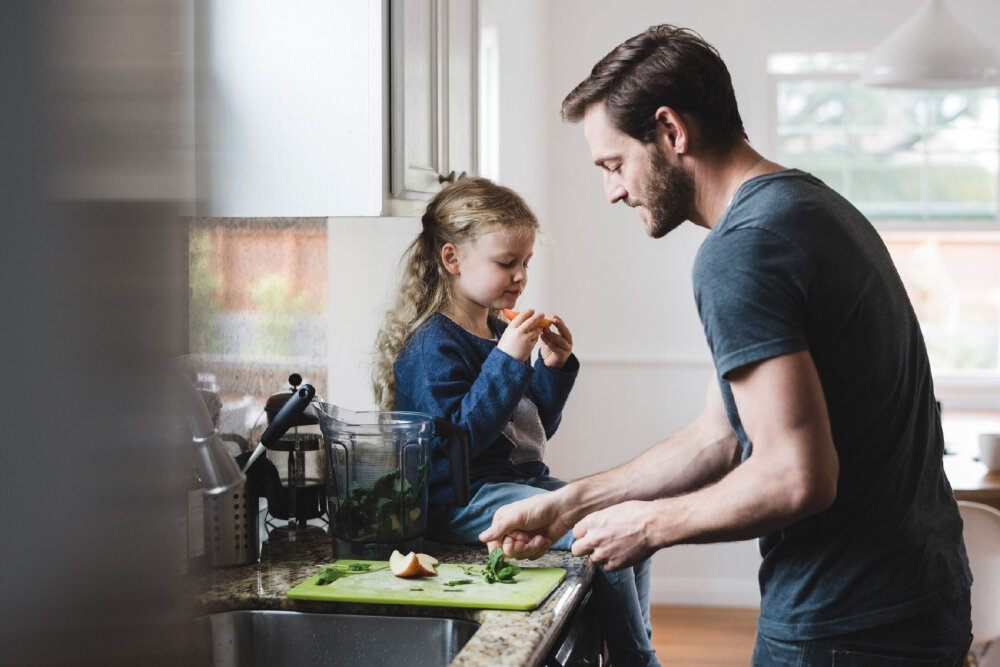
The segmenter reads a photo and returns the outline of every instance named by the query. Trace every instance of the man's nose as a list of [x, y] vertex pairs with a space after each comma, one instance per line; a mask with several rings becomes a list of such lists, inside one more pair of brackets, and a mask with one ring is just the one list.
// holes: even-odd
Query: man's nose
[[628, 193], [625, 187], [619, 182], [617, 180], [610, 177], [605, 177], [605, 190], [609, 203], [613, 204], [627, 197]]

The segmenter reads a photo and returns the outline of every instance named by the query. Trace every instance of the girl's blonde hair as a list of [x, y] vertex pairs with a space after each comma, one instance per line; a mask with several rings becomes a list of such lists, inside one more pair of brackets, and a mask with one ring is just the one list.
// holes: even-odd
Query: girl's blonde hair
[[415, 331], [433, 314], [446, 309], [451, 303], [451, 284], [441, 258], [442, 247], [448, 243], [458, 246], [498, 229], [536, 233], [539, 227], [536, 217], [521, 197], [512, 190], [484, 178], [468, 177], [459, 180], [443, 189], [431, 199], [422, 218], [423, 230], [405, 251], [401, 260], [402, 274], [394, 306], [387, 311], [383, 326], [377, 336], [372, 378], [375, 400], [381, 409], [390, 410], [395, 408], [395, 388], [394, 363]]

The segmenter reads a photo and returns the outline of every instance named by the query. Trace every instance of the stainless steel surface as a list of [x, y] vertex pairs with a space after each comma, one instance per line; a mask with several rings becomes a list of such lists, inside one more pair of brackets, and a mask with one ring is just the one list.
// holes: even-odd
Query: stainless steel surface
[[246, 482], [231, 490], [220, 494], [204, 496], [204, 515], [205, 549], [209, 564], [213, 567], [224, 567], [256, 563], [259, 557], [259, 551], [258, 500], [256, 496], [248, 495]]
[[174, 372], [172, 376], [176, 389], [176, 396], [187, 418], [189, 427], [192, 434], [191, 441], [195, 448], [195, 461], [207, 495], [215, 495], [225, 493], [244, 482], [245, 477], [225, 448], [212, 422], [202, 398], [189, 379], [179, 372]]
[[308, 613], [280, 611], [235, 611], [207, 615], [195, 619], [194, 635], [198, 654], [198, 664], [219, 667], [249, 667], [271, 665], [290, 667], [322, 665], [350, 665], [354, 667], [394, 666], [443, 666], [451, 662], [479, 626], [471, 621], [437, 618]]
[[554, 667], [581, 667], [591, 665], [598, 667], [603, 664], [603, 639], [597, 615], [596, 604], [593, 598], [592, 591], [588, 591], [578, 607], [573, 611], [570, 619], [551, 655], [547, 656], [546, 665]]

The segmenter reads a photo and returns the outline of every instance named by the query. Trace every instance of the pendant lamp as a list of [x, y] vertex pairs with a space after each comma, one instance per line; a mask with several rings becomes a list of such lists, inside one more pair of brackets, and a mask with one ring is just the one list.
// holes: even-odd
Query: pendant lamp
[[967, 88], [999, 85], [1000, 58], [995, 50], [986, 44], [947, 9], [943, 0], [928, 0], [921, 10], [891, 33], [869, 53], [863, 68], [861, 79], [866, 85], [903, 88]]

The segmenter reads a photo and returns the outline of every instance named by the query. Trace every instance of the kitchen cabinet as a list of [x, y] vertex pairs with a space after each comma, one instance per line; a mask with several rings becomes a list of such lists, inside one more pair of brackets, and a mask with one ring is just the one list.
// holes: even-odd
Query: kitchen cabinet
[[477, 173], [477, 104], [478, 0], [390, 0], [390, 192], [392, 200], [425, 200], [464, 173], [470, 175]]
[[479, 0], [368, 0], [348, 3], [307, 0], [292, 7], [264, 0], [200, 4], [193, 38], [199, 47], [193, 72], [197, 145], [197, 217], [419, 216], [426, 202], [447, 180], [478, 173]]
[[388, 0], [343, 1], [307, 0], [285, 3], [268, 0], [222, 0], [196, 3], [191, 39], [196, 46], [193, 67], [195, 138], [196, 217], [282, 218], [379, 215], [388, 191], [384, 175], [386, 160], [383, 120]]

